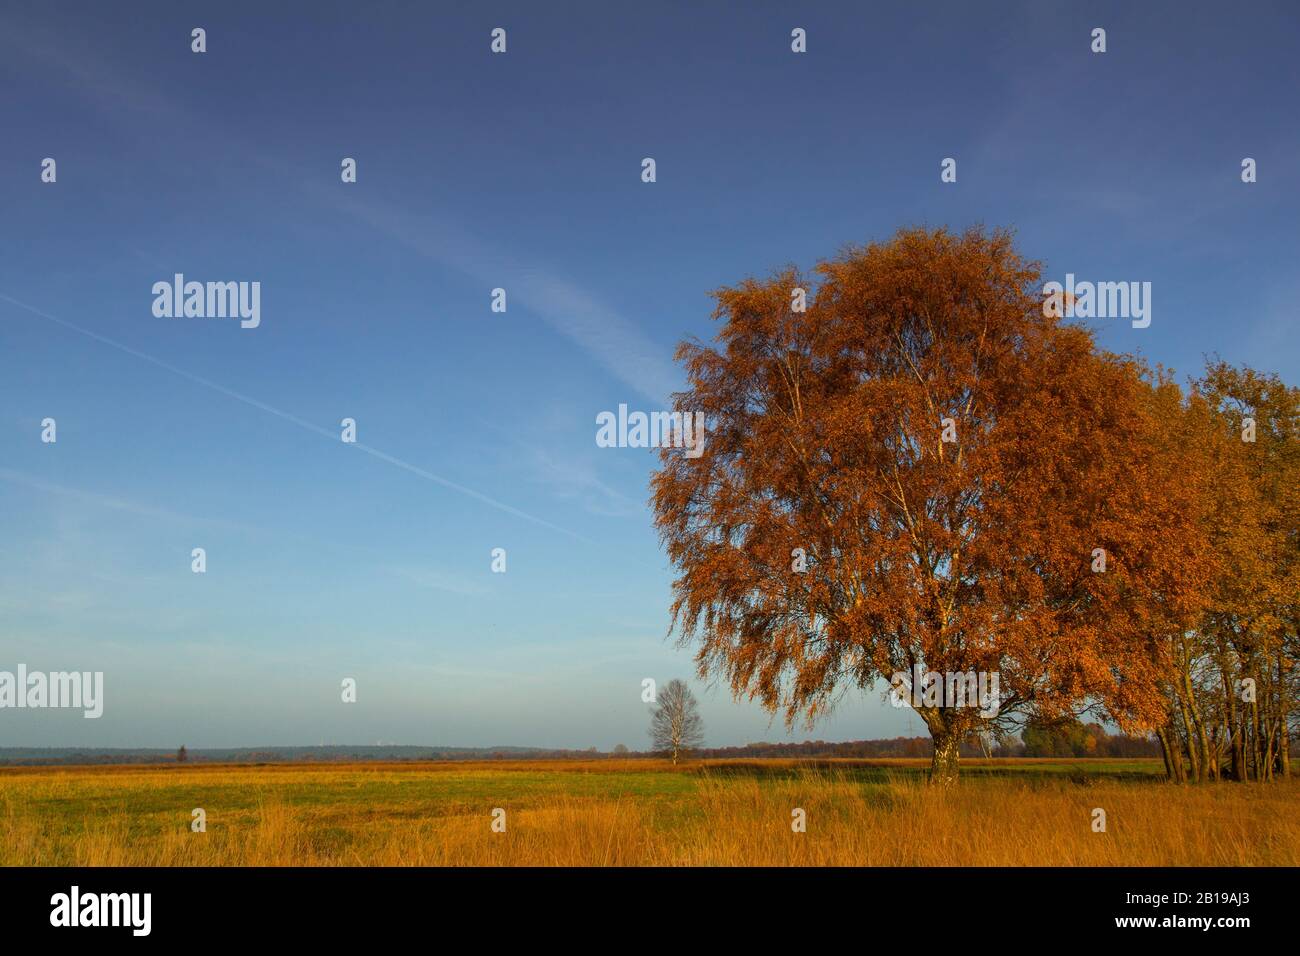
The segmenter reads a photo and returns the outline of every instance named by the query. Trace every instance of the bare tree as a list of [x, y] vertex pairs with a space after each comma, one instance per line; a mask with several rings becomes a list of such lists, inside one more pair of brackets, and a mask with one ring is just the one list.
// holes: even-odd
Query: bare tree
[[677, 763], [679, 755], [698, 747], [703, 741], [703, 722], [698, 712], [697, 700], [684, 681], [675, 679], [668, 683], [658, 695], [658, 706], [652, 714], [650, 733], [655, 750], [671, 752], [673, 763]]

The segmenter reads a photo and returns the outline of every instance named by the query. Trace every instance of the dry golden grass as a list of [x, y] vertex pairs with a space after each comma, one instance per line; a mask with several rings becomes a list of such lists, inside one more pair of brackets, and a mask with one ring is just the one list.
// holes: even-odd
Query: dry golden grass
[[[1087, 762], [1044, 761], [1039, 773], [1028, 763], [986, 763], [949, 793], [926, 787], [914, 761], [717, 762], [674, 769], [658, 761], [589, 762], [42, 768], [0, 769], [0, 863], [8, 865], [542, 865], [810, 865], [901, 866], [1300, 865], [1300, 783], [1174, 787], [1141, 774], [1099, 773]], [[208, 832], [190, 832], [192, 808], [207, 810]], [[492, 808], [507, 809], [507, 832], [491, 832]], [[807, 832], [791, 832], [791, 811], [806, 810]], [[1092, 810], [1106, 810], [1107, 833], [1092, 832]]]

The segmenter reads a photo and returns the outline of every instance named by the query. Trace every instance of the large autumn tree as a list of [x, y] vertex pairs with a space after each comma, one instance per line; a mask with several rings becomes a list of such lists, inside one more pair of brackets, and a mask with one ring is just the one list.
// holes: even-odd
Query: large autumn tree
[[[1168, 668], [1168, 632], [1186, 583], [1167, 569], [1190, 549], [1184, 520], [1155, 483], [1168, 476], [1167, 459], [1153, 453], [1161, 423], [1151, 400], [1154, 384], [1140, 364], [1098, 350], [1088, 330], [1064, 323], [1043, 305], [1040, 269], [1020, 256], [1006, 232], [912, 229], [822, 263], [809, 278], [792, 269], [716, 291], [717, 343], [686, 342], [679, 347], [690, 387], [675, 397], [677, 411], [704, 412], [710, 427], [701, 457], [666, 448], [652, 486], [657, 527], [675, 569], [673, 626], [683, 644], [697, 643], [700, 675], [725, 677], [735, 693], [812, 724], [845, 690], [872, 688], [896, 674], [996, 672], [1000, 679], [999, 719], [1025, 709], [1046, 720], [1091, 706], [1128, 728], [1153, 728], [1164, 718], [1161, 685]], [[960, 742], [986, 725], [976, 707], [917, 706], [935, 742], [932, 781], [955, 780]]]

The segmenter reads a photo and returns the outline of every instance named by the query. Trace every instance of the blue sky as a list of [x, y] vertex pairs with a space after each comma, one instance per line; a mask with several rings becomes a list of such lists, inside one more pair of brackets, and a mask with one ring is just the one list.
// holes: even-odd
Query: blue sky
[[[653, 411], [683, 382], [671, 354], [684, 336], [712, 337], [709, 290], [916, 225], [1010, 225], [1050, 277], [1152, 282], [1152, 326], [1098, 322], [1101, 342], [1193, 374], [1210, 352], [1300, 381], [1296, 262], [1300, 260], [1300, 130], [1295, 122], [1300, 10], [1288, 4], [1033, 4], [971, 4], [358, 4], [5, 4], [0, 19], [0, 668], [104, 670], [105, 716], [49, 711], [0, 712], [0, 746], [228, 746], [333, 742], [580, 747], [647, 746], [641, 680], [692, 676], [692, 654], [665, 639], [670, 576], [646, 507], [651, 452], [595, 447], [595, 414], [622, 404]], [[261, 325], [153, 316], [151, 286], [180, 272], [190, 279], [261, 282]], [[780, 721], [695, 681], [711, 746], [786, 738]], [[909, 719], [872, 693], [850, 692], [835, 716], [793, 738], [855, 739], [908, 733]], [[353, 416], [363, 449], [331, 438]], [[489, 31], [508, 30], [508, 53], [489, 53]], [[358, 183], [340, 183], [342, 157], [357, 158]], [[340, 703], [341, 678], [358, 680], [358, 703]], [[939, 183], [942, 158], [958, 159], [958, 182]], [[208, 573], [190, 573], [191, 548], [207, 549]], [[492, 548], [507, 548], [508, 572], [490, 573]], [[1107, 53], [1089, 52], [1094, 26], [1107, 28]], [[807, 29], [808, 53], [790, 52], [792, 28]], [[58, 183], [40, 182], [42, 158], [57, 159]], [[58, 443], [39, 441], [44, 417], [58, 420]], [[507, 289], [508, 312], [489, 311], [492, 288]], [[194, 26], [206, 28], [208, 53], [189, 51]], [[1241, 183], [1242, 158], [1258, 161], [1258, 183]], [[657, 183], [640, 182], [645, 156], [657, 160]]]

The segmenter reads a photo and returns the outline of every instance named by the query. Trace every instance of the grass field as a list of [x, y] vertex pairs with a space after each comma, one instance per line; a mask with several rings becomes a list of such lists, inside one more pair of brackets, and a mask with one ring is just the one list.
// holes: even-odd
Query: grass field
[[[676, 767], [661, 761], [608, 759], [588, 762], [393, 763], [0, 768], [0, 865], [848, 865], [893, 866], [1300, 865], [1300, 785], [1294, 780], [1271, 784], [1175, 786], [1162, 782], [1158, 760], [1022, 760], [965, 761], [961, 785], [946, 793], [924, 785], [925, 761], [713, 761]], [[207, 832], [191, 832], [192, 809], [206, 810]], [[1093, 808], [1106, 811], [1106, 833], [1093, 832]], [[793, 809], [806, 812], [806, 832], [791, 831]], [[506, 832], [492, 832], [492, 812], [505, 809]]]

